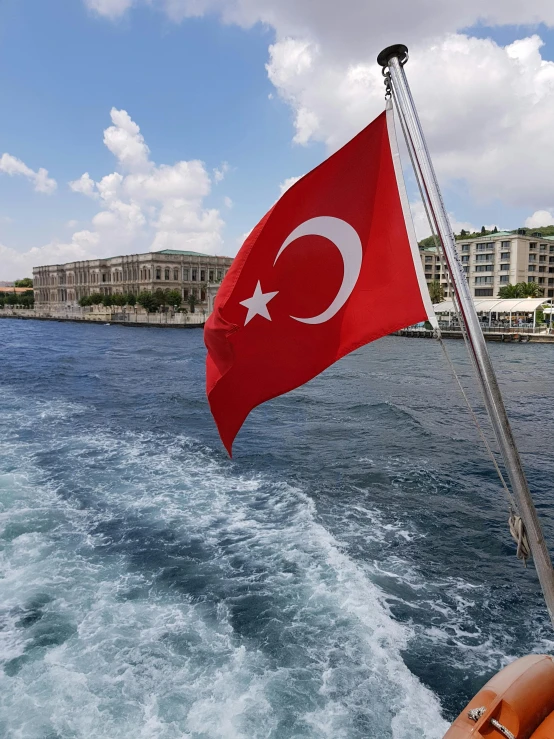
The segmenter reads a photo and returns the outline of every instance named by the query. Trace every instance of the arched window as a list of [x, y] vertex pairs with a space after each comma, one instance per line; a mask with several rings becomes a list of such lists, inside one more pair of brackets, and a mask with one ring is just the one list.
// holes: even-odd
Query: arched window
[[170, 278], [170, 270], [169, 268], [165, 268], [165, 280], [169, 280]]
[[178, 281], [179, 277], [179, 272], [178, 268], [174, 268], [173, 273], [173, 279], [174, 281]]
[[160, 280], [161, 278], [161, 269], [162, 268], [158, 267], [156, 269], [156, 280]]

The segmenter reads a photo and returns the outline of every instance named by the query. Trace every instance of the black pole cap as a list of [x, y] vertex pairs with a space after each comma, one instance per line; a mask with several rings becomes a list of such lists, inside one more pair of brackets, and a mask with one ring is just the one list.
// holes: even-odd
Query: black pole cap
[[395, 44], [387, 47], [379, 53], [377, 60], [378, 64], [383, 67], [387, 67], [390, 59], [397, 56], [401, 65], [405, 64], [408, 58], [408, 48], [403, 44]]

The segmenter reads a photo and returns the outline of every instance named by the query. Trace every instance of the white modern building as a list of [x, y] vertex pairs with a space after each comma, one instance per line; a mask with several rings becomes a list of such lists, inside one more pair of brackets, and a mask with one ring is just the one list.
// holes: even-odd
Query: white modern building
[[[500, 288], [504, 285], [525, 282], [533, 282], [538, 284], [546, 298], [554, 297], [554, 236], [543, 237], [539, 232], [528, 232], [525, 228], [512, 232], [502, 232], [471, 239], [457, 240], [456, 246], [469, 283], [472, 296], [476, 298], [496, 297]], [[425, 273], [427, 283], [438, 281], [443, 287], [445, 298], [451, 297], [447, 278], [448, 272], [443, 260], [439, 255], [435, 247], [425, 248], [420, 246], [420, 254]]]

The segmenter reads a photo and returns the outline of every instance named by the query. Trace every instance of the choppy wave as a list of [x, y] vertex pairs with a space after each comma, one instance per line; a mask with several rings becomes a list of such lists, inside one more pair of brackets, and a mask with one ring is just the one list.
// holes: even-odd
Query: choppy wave
[[[388, 397], [379, 362], [401, 360], [390, 343], [384, 360], [362, 351], [345, 360], [345, 377], [338, 366], [302, 390], [255, 412], [232, 464], [220, 452], [202, 396], [202, 338], [194, 332], [102, 332], [101, 327], [23, 324], [16, 329], [31, 332], [27, 357], [20, 341], [10, 356], [10, 321], [0, 323], [8, 349], [3, 358], [0, 452], [0, 735], [25, 739], [114, 738], [284, 738], [441, 737], [455, 712], [492, 671], [524, 651], [552, 648], [534, 579], [516, 568], [502, 524], [502, 505], [484, 459], [479, 457], [466, 469], [472, 442], [467, 426], [446, 437], [451, 451], [441, 449], [443, 423], [425, 398], [410, 403], [410, 382]], [[59, 347], [49, 360], [40, 347], [51, 337]], [[71, 359], [60, 376], [61, 345]]]
[[2, 467], [11, 471], [2, 477], [1, 572], [0, 652], [4, 669], [0, 679], [4, 733], [23, 736], [144, 737], [343, 736], [422, 736], [440, 736], [439, 702], [407, 669], [400, 655], [410, 636], [408, 628], [393, 621], [381, 592], [317, 520], [314, 503], [300, 490], [262, 475], [239, 475], [233, 465], [215, 462], [208, 451], [187, 437], [168, 439], [129, 432], [118, 439], [108, 432], [68, 433], [67, 423], [87, 410], [76, 404], [27, 402], [14, 407], [5, 420], [15, 419], [25, 405], [28, 423], [49, 425], [51, 441], [11, 441], [9, 432], [2, 440]]

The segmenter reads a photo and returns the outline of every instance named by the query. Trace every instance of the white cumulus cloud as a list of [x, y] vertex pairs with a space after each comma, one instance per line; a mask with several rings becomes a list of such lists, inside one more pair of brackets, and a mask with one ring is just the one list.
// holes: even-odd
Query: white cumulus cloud
[[21, 175], [25, 177], [32, 182], [36, 191], [41, 193], [50, 194], [56, 189], [57, 185], [56, 181], [48, 176], [48, 171], [43, 168], [39, 168], [37, 172], [27, 166], [23, 161], [5, 152], [0, 158], [0, 171], [11, 176]]
[[145, 172], [152, 168], [153, 164], [149, 160], [149, 149], [144, 140], [139, 127], [130, 117], [127, 111], [112, 108], [110, 114], [113, 125], [104, 131], [104, 143], [117, 159], [123, 169], [133, 172]]
[[[90, 228], [75, 232], [68, 242], [53, 242], [21, 253], [4, 245], [0, 246], [0, 259], [3, 279], [13, 279], [23, 274], [30, 275], [33, 266], [131, 253], [168, 248], [189, 249], [211, 253], [221, 252], [223, 221], [218, 210], [205, 207], [204, 200], [211, 192], [211, 179], [203, 163], [199, 160], [179, 161], [172, 165], [154, 163], [150, 157], [150, 151], [137, 125], [126, 111], [113, 108], [110, 113], [112, 125], [104, 131], [104, 143], [115, 157], [117, 169], [96, 181], [87, 172], [69, 183], [71, 190], [96, 200], [101, 207], [91, 220]], [[70, 221], [67, 225], [77, 225], [77, 221]]]
[[[431, 231], [424, 206], [421, 200], [410, 202], [410, 208], [415, 229], [418, 241], [431, 235]], [[468, 222], [458, 220], [453, 213], [449, 213], [448, 216], [453, 233], [459, 233], [462, 229], [473, 233], [477, 230], [475, 226]]]
[[214, 177], [214, 181], [217, 185], [224, 179], [226, 175], [230, 170], [230, 165], [226, 162], [222, 162], [219, 168], [214, 168], [213, 173]]
[[75, 192], [86, 195], [90, 197], [97, 197], [96, 184], [90, 176], [88, 172], [85, 172], [78, 180], [72, 181], [69, 184], [70, 188]]
[[[332, 152], [383, 110], [383, 81], [375, 57], [384, 46], [401, 40], [410, 47], [410, 62], [406, 68], [440, 179], [444, 183], [462, 183], [480, 202], [502, 200], [506, 206], [554, 208], [554, 193], [549, 183], [554, 161], [551, 132], [554, 126], [554, 63], [542, 58], [540, 37], [532, 34], [506, 46], [459, 32], [474, 25], [554, 26], [554, 4], [549, 0], [466, 0], [462, 3], [439, 0], [399, 0], [392, 11], [386, 3], [351, 0], [339, 7], [335, 1], [276, 0], [135, 0], [164, 12], [175, 22], [209, 13], [218, 14], [222, 21], [248, 27], [260, 23], [274, 29], [274, 42], [270, 45], [267, 73], [279, 96], [291, 107], [294, 125], [294, 140], [298, 145], [320, 140]], [[113, 18], [125, 12], [132, 4], [123, 0], [87, 0], [98, 12]]]
[[175, 22], [209, 13], [218, 13], [224, 22], [249, 27], [259, 23], [272, 27], [278, 39], [297, 37], [318, 39], [332, 55], [350, 59], [363, 56], [376, 47], [376, 52], [387, 45], [401, 41], [408, 44], [423, 43], [442, 34], [481, 23], [488, 26], [505, 25], [535, 25], [539, 23], [554, 27], [554, 6], [550, 0], [486, 0], [466, 0], [462, 3], [448, 2], [441, 0], [400, 0], [392, 11], [386, 4], [364, 0], [350, 0], [338, 6], [335, 0], [319, 0], [315, 3], [304, 0], [182, 0], [84, 0], [86, 5], [100, 14], [110, 18], [120, 17], [133, 5], [148, 5], [162, 10]]
[[[463, 182], [475, 198], [483, 202], [499, 199], [510, 205], [531, 206], [538, 202], [554, 205], [551, 176], [554, 166], [554, 150], [551, 133], [554, 123], [554, 63], [543, 59], [540, 52], [542, 41], [535, 35], [502, 47], [490, 40], [473, 38], [460, 34], [449, 34], [428, 48], [415, 48], [407, 69], [436, 169], [443, 184]], [[372, 58], [354, 63], [325, 56], [318, 44], [286, 39], [271, 46], [267, 74], [293, 110], [297, 142], [322, 141], [332, 152], [383, 110], [383, 86], [380, 72]], [[299, 55], [311, 58], [298, 64]]]
[[113, 19], [119, 18], [134, 4], [134, 0], [85, 0], [85, 4], [92, 10], [101, 15]]
[[537, 210], [530, 216], [525, 220], [525, 226], [529, 228], [538, 228], [551, 225], [554, 225], [554, 211], [542, 210]]
[[116, 158], [120, 171], [113, 172], [94, 182], [87, 173], [71, 184], [72, 189], [88, 196], [98, 196], [103, 208], [92, 218], [92, 224], [99, 238], [98, 242], [104, 254], [145, 248], [158, 249], [167, 248], [196, 249], [213, 253], [222, 246], [221, 231], [224, 224], [217, 210], [204, 208], [203, 200], [211, 191], [211, 181], [203, 163], [199, 160], [179, 161], [172, 165], [163, 164], [157, 165], [150, 159], [150, 151], [137, 125], [126, 111], [113, 108], [110, 114], [113, 125], [104, 131], [104, 143]]
[[294, 184], [301, 179], [301, 176], [291, 176], [279, 184], [280, 194], [281, 196]]

